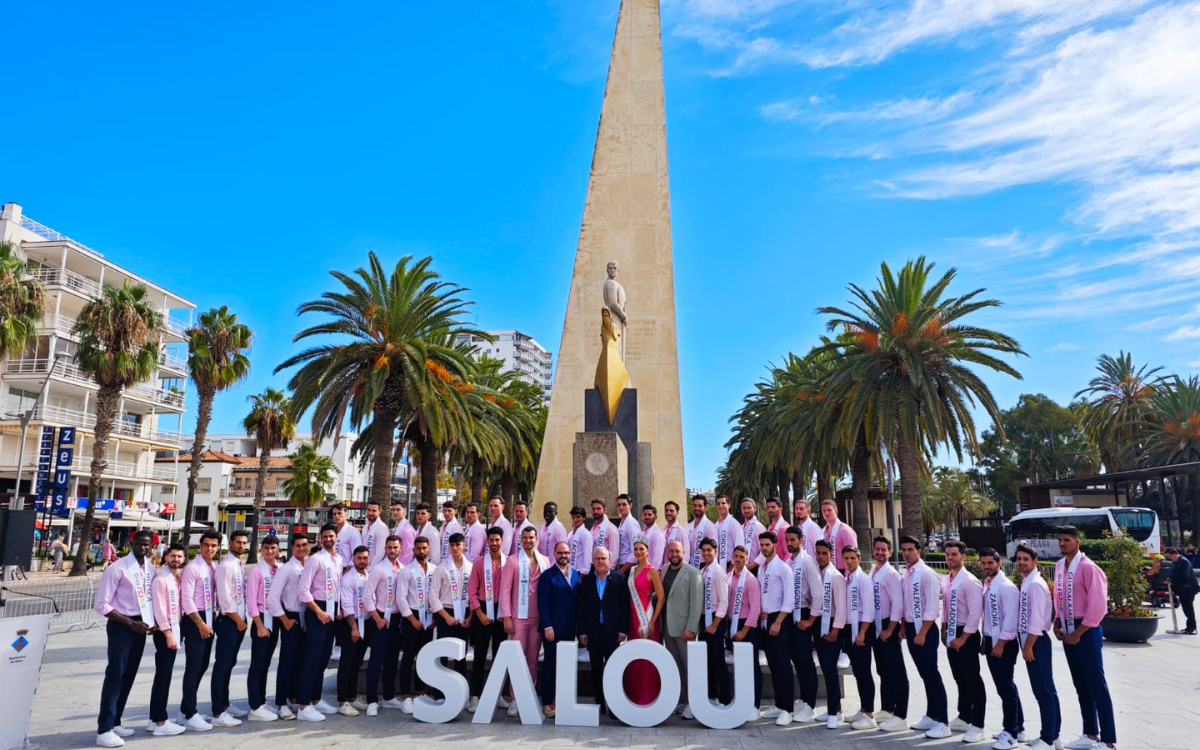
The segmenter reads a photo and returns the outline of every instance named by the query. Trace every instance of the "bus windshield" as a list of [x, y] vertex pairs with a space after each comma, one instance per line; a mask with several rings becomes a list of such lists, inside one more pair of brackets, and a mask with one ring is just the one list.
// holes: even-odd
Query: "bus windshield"
[[1114, 509], [1110, 510], [1117, 525], [1139, 543], [1147, 540], [1154, 529], [1156, 521], [1155, 516], [1152, 512], [1145, 510]]
[[1067, 516], [1037, 517], [1013, 520], [1009, 525], [1008, 536], [1010, 540], [1035, 539], [1056, 539], [1059, 526], [1075, 525], [1085, 537], [1091, 539], [1105, 539], [1105, 533], [1112, 530], [1108, 516], [1104, 514], [1072, 514]]

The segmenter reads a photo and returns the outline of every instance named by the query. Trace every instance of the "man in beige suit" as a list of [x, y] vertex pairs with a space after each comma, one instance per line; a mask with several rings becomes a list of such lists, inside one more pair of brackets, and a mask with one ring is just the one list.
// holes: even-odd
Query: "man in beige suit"
[[687, 643], [696, 640], [704, 603], [704, 586], [698, 570], [684, 561], [683, 545], [676, 539], [669, 543], [667, 550], [668, 567], [661, 572], [666, 603], [664, 611], [665, 631], [663, 635], [664, 644], [677, 664], [682, 682], [678, 711], [684, 714], [684, 718], [691, 719], [687, 690]]

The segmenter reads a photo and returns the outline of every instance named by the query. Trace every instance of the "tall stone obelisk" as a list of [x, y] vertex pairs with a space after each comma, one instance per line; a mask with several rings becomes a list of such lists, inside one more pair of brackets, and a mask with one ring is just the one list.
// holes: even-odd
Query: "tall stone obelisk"
[[[618, 19], [576, 255], [534, 499], [538, 517], [542, 504], [554, 500], [565, 517], [573, 495], [573, 442], [584, 427], [584, 391], [592, 386], [601, 347], [600, 320], [607, 263], [620, 262], [619, 280], [627, 293], [628, 324], [622, 344], [631, 387], [637, 389], [639, 441], [651, 444], [652, 458], [652, 498], [659, 509], [670, 498], [682, 503], [686, 495], [681, 424], [659, 0], [622, 0]], [[612, 506], [614, 498], [604, 498]]]

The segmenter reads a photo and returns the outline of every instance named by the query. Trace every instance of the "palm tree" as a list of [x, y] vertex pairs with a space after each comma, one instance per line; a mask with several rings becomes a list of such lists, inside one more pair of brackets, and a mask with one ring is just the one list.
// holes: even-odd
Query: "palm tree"
[[[108, 441], [118, 415], [123, 390], [148, 379], [158, 366], [159, 346], [153, 340], [154, 331], [161, 326], [164, 317], [153, 306], [145, 286], [131, 286], [127, 280], [121, 288], [105, 287], [99, 297], [85, 304], [73, 329], [80, 342], [75, 358], [80, 370], [89, 375], [99, 387], [96, 399], [96, 418], [90, 475], [87, 493], [89, 500], [83, 521], [84, 535], [89, 534], [94, 520], [95, 503], [102, 489], [101, 477], [107, 467]], [[85, 562], [88, 544], [80, 543], [71, 575], [86, 575]]]
[[[1193, 376], [1186, 380], [1174, 376], [1159, 383], [1149, 397], [1150, 414], [1142, 423], [1144, 451], [1140, 462], [1148, 467], [1200, 461], [1200, 377]], [[1169, 541], [1178, 539], [1178, 500], [1174, 476], [1168, 486], [1165, 509], [1169, 525]], [[1194, 495], [1200, 487], [1200, 471], [1193, 470], [1189, 475], [1189, 488]], [[1192, 502], [1193, 528], [1200, 529], [1200, 498]]]
[[[392, 458], [396, 428], [419, 413], [424, 417], [439, 411], [427, 433], [462, 425], [454, 416], [465, 413], [465, 401], [451, 383], [461, 381], [470, 369], [465, 354], [455, 347], [456, 336], [466, 334], [489, 340], [488, 335], [463, 324], [460, 319], [470, 304], [459, 296], [467, 290], [442, 280], [430, 268], [431, 258], [403, 257], [389, 274], [372, 251], [367, 268], [359, 268], [352, 274], [330, 272], [345, 290], [325, 293], [320, 299], [301, 304], [298, 312], [325, 314], [329, 319], [300, 331], [293, 341], [329, 336], [336, 340], [303, 350], [276, 368], [276, 372], [297, 365], [302, 365], [289, 381], [295, 413], [300, 414], [312, 407], [314, 442], [332, 435], [336, 440], [344, 423], [371, 434], [370, 455], [374, 457], [371, 498], [387, 507], [390, 500]], [[436, 481], [421, 491], [431, 490], [436, 501]]]
[[183, 532], [185, 543], [190, 539], [195, 494], [202, 463], [202, 454], [212, 413], [212, 406], [216, 393], [225, 390], [244, 379], [249, 374], [250, 364], [247, 355], [253, 335], [248, 327], [239, 323], [236, 315], [229, 312], [225, 305], [200, 314], [197, 324], [188, 329], [188, 368], [198, 394], [197, 419], [189, 470]]
[[1024, 354], [1015, 339], [996, 331], [967, 324], [963, 320], [982, 309], [999, 306], [1001, 302], [976, 298], [985, 290], [978, 289], [957, 297], [944, 296], [957, 271], [953, 268], [933, 282], [931, 275], [934, 265], [922, 257], [906, 263], [897, 275], [883, 262], [876, 290], [868, 291], [852, 283], [850, 309], [822, 306], [817, 312], [832, 316], [826, 326], [849, 334], [853, 343], [843, 347], [844, 357], [830, 381], [835, 390], [844, 394], [842, 424], [855, 425], [867, 419], [869, 430], [895, 449], [900, 471], [903, 527], [914, 531], [923, 527], [918, 482], [923, 447], [936, 454], [937, 445], [946, 444], [961, 461], [964, 447], [973, 454], [978, 452], [972, 408], [978, 403], [999, 426], [1000, 411], [991, 392], [973, 368], [989, 368], [1020, 379], [1020, 373], [994, 354]]
[[337, 470], [332, 458], [318, 453], [316, 447], [308, 443], [302, 443], [290, 457], [292, 475], [284, 483], [282, 489], [285, 496], [292, 505], [301, 510], [317, 507], [325, 500], [327, 489], [334, 481], [333, 475]]
[[44, 312], [44, 288], [39, 280], [26, 277], [29, 265], [17, 256], [17, 245], [9, 241], [1, 241], [0, 246], [0, 360], [10, 355], [20, 355], [36, 337]]
[[1116, 358], [1106, 354], [1099, 356], [1096, 369], [1100, 374], [1090, 380], [1088, 386], [1075, 394], [1073, 398], [1086, 397], [1082, 420], [1082, 425], [1086, 434], [1100, 449], [1104, 465], [1109, 472], [1127, 470], [1138, 463], [1138, 436], [1153, 408], [1151, 399], [1162, 378], [1154, 376], [1163, 368], [1135, 367], [1130, 354], [1121, 351]]
[[965, 522], [986, 516], [992, 509], [991, 503], [977, 492], [968, 475], [960, 470], [941, 467], [936, 472], [929, 496], [935, 506], [942, 515], [942, 522], [953, 521], [955, 530], [960, 532]]
[[255, 437], [259, 453], [259, 464], [254, 496], [254, 520], [251, 530], [251, 541], [247, 561], [252, 564], [257, 561], [258, 540], [257, 527], [264, 505], [264, 492], [270, 464], [270, 455], [273, 450], [287, 447], [287, 443], [295, 435], [295, 425], [292, 415], [290, 399], [281, 391], [267, 387], [263, 394], [250, 396], [252, 408], [242, 423], [247, 435]]

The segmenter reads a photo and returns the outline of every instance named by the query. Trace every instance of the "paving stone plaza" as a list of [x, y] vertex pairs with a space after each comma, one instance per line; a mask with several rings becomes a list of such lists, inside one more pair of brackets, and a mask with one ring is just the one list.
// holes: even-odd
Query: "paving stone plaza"
[[[929, 740], [914, 732], [890, 734], [874, 731], [830, 730], [814, 724], [779, 728], [766, 719], [731, 731], [710, 731], [694, 722], [675, 717], [655, 729], [634, 729], [602, 716], [600, 728], [556, 727], [548, 722], [539, 727], [525, 727], [499, 710], [492, 725], [472, 725], [468, 713], [449, 725], [425, 725], [393, 709], [373, 718], [332, 716], [319, 725], [280, 721], [268, 724], [244, 722], [240, 727], [156, 739], [140, 732], [128, 740], [130, 748], [160, 747], [175, 750], [233, 750], [287, 747], [299, 748], [353, 747], [357, 750], [391, 747], [410, 739], [430, 748], [461, 747], [464, 740], [497, 749], [591, 747], [772, 749], [825, 746], [858, 750], [963, 746], [960, 733], [948, 740]], [[1170, 618], [1148, 645], [1104, 645], [1105, 667], [1117, 714], [1118, 748], [1194, 749], [1200, 702], [1195, 698], [1200, 682], [1200, 637], [1164, 635]], [[100, 687], [105, 667], [105, 636], [103, 628], [51, 636], [35, 702], [29, 738], [35, 749], [68, 750], [94, 746]], [[1056, 643], [1054, 670], [1063, 710], [1063, 740], [1073, 739], [1080, 731], [1079, 711], [1061, 647]], [[126, 710], [125, 725], [140, 728], [146, 724], [153, 667], [153, 647], [149, 643]], [[246, 671], [250, 658], [247, 640], [231, 682], [233, 700], [245, 704]], [[1024, 668], [1017, 668], [1017, 681], [1032, 728], [1037, 726], [1036, 710]], [[917, 673], [908, 660], [913, 689], [909, 718], [919, 718], [925, 705]], [[1000, 705], [989, 682], [987, 724], [989, 735], [1000, 728]], [[940, 659], [952, 708], [955, 704], [955, 688], [943, 650]], [[857, 710], [858, 699], [852, 678], [847, 680], [846, 715]], [[172, 685], [171, 712], [177, 712], [181, 658]], [[325, 691], [330, 698], [335, 688], [335, 671], [326, 672]], [[200, 688], [201, 712], [207, 711], [208, 677]]]

